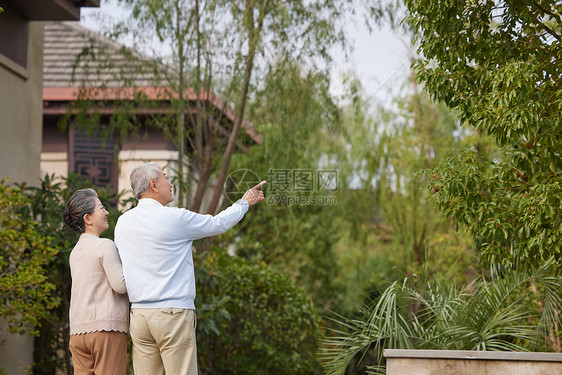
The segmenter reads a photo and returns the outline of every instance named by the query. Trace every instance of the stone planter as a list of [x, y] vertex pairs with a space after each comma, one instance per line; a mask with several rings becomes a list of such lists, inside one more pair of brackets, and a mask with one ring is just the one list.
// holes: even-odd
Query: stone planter
[[562, 375], [562, 353], [503, 352], [483, 351], [459, 351], [437, 350], [415, 350], [385, 349], [387, 375]]

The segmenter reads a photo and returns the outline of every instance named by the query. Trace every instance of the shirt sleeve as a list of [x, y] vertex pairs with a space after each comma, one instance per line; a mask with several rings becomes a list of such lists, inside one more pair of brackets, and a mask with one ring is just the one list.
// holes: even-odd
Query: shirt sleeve
[[116, 293], [123, 294], [127, 293], [125, 279], [123, 273], [121, 260], [114, 244], [112, 240], [107, 240], [100, 244], [102, 266], [104, 270], [111, 287]]
[[230, 229], [242, 219], [249, 208], [248, 202], [244, 200], [238, 200], [238, 201], [215, 216], [198, 214], [188, 210], [182, 210], [181, 221], [181, 225], [185, 227], [187, 237], [191, 240], [195, 240], [223, 233]]

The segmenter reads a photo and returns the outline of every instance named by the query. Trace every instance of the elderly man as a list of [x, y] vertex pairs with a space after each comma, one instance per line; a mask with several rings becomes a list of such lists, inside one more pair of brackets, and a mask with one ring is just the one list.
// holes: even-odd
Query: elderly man
[[248, 190], [240, 200], [215, 216], [198, 214], [185, 209], [164, 206], [173, 201], [172, 187], [163, 171], [154, 163], [147, 163], [133, 170], [130, 177], [132, 189], [139, 200], [138, 206], [125, 213], [118, 219], [115, 230], [115, 240], [122, 262], [129, 298], [132, 304], [130, 315], [130, 332], [133, 344], [133, 366], [135, 375], [197, 375], [195, 330], [196, 324], [194, 299], [196, 295], [192, 249], [192, 241], [225, 232], [240, 221], [250, 206], [265, 199], [261, 188], [265, 181]]

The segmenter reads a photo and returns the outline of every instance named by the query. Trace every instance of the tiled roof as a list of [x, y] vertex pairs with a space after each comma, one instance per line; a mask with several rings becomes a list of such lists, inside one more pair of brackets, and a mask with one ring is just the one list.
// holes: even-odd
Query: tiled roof
[[[142, 91], [148, 95], [166, 90], [166, 86], [155, 72], [155, 68], [171, 77], [176, 73], [170, 68], [156, 65], [154, 61], [92, 31], [80, 26], [75, 22], [45, 22], [44, 35], [43, 92], [44, 100], [51, 101], [63, 101], [76, 100], [79, 91], [84, 87], [107, 88], [119, 88], [118, 94]], [[230, 121], [235, 122], [236, 113], [218, 97], [211, 92], [201, 95], [214, 107], [220, 109]], [[256, 143], [261, 144], [261, 136], [255, 130], [251, 123], [243, 121], [242, 128]], [[196, 96], [190, 87], [186, 91], [186, 97], [194, 100]], [[116, 93], [109, 90], [103, 90], [105, 99]], [[229, 132], [223, 129], [224, 134], [228, 136]], [[91, 91], [88, 95], [96, 95]]]
[[44, 82], [44, 87], [77, 87], [81, 86], [110, 87], [126, 86], [130, 87], [149, 86], [158, 86], [158, 80], [151, 70], [154, 63], [148, 58], [135, 53], [128, 49], [92, 31], [80, 26], [75, 22], [45, 22], [44, 41], [44, 66], [43, 70]]

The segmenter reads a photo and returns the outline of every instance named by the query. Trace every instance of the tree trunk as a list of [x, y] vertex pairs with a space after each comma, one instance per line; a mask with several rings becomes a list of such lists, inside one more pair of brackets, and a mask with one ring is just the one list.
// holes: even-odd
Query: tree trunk
[[213, 170], [212, 166], [213, 150], [213, 143], [212, 139], [206, 141], [205, 145], [200, 166], [198, 183], [197, 184], [197, 189], [192, 203], [191, 210], [197, 212], [200, 210], [208, 182]]
[[[203, 128], [207, 118], [205, 110], [202, 105], [201, 94], [202, 96], [201, 59], [201, 39], [200, 24], [199, 1], [195, 0], [195, 21], [197, 48], [195, 74], [195, 81], [196, 105], [197, 111], [195, 117], [195, 148], [193, 151], [194, 167], [199, 169], [199, 180], [197, 183], [197, 189], [190, 208], [194, 211], [199, 211], [206, 187], [206, 181], [204, 181], [204, 176], [207, 172], [206, 157], [204, 153], [203, 136]], [[207, 87], [206, 93], [210, 92]]]
[[178, 97], [177, 120], [178, 148], [178, 179], [179, 183], [178, 192], [178, 205], [181, 207], [185, 205], [184, 199], [185, 195], [185, 185], [183, 171], [183, 167], [185, 151], [185, 114], [184, 91], [184, 59], [185, 61], [183, 41], [184, 37], [181, 31], [181, 11], [180, 4], [176, 0], [176, 22], [177, 24], [176, 37], [178, 41], [178, 61], [179, 65], [178, 80]]
[[249, 10], [250, 24], [252, 29], [250, 29], [249, 47], [243, 81], [243, 88], [239, 98], [238, 113], [224, 155], [223, 160], [211, 201], [207, 213], [214, 215], [216, 211], [222, 193], [222, 189], [226, 179], [231, 159], [236, 147], [236, 143], [244, 116], [245, 108], [253, 66], [255, 56], [255, 52], [261, 36], [261, 31], [266, 14], [267, 4], [266, 0], [262, 11], [259, 14], [257, 29], [253, 30], [253, 7]]

